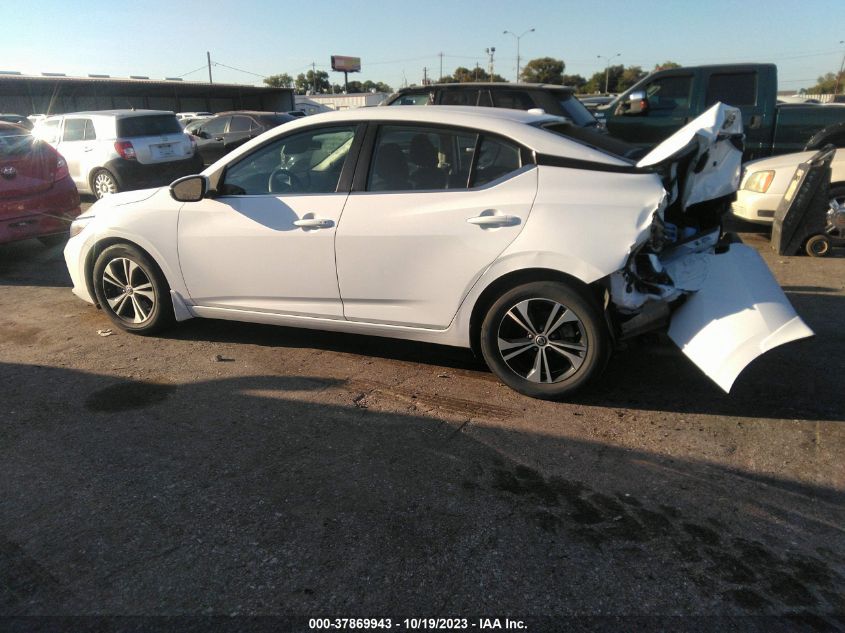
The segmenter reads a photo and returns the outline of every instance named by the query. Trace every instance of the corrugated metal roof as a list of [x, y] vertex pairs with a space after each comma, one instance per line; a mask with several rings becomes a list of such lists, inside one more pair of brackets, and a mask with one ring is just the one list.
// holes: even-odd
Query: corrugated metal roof
[[177, 83], [183, 85], [207, 85], [219, 88], [255, 89], [264, 90], [289, 90], [280, 88], [247, 84], [211, 83], [200, 81], [184, 81], [178, 78], [157, 80], [151, 79], [112, 77], [97, 76], [93, 77], [48, 76], [13, 74], [5, 74], [0, 74], [0, 83], [13, 82], [28, 82], [45, 83], [49, 82], [70, 83], [99, 83], [114, 84], [167, 86]]

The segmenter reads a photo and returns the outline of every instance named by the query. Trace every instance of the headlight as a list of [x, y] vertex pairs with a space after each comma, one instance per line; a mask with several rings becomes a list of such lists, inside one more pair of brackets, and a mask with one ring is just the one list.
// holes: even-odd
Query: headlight
[[775, 171], [768, 170], [755, 172], [748, 176], [742, 186], [742, 189], [760, 193], [765, 193], [768, 189], [772, 182], [775, 174]]
[[82, 232], [85, 227], [94, 219], [94, 216], [87, 216], [83, 217], [80, 217], [74, 220], [71, 224], [69, 233], [71, 238], [75, 237], [77, 235]]

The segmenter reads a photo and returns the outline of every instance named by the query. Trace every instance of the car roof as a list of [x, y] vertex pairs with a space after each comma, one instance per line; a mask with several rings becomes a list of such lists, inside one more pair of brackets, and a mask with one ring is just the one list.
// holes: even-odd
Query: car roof
[[225, 111], [216, 113], [214, 116], [229, 115], [236, 115], [240, 114], [242, 115], [265, 116], [287, 115], [287, 112], [278, 111], [265, 111], [243, 110], [239, 110], [235, 111]]
[[463, 82], [461, 83], [445, 83], [431, 84], [427, 86], [416, 86], [399, 89], [395, 94], [400, 94], [408, 92], [416, 92], [439, 88], [464, 89], [492, 88], [525, 89], [560, 90], [562, 91], [573, 92], [575, 88], [556, 84], [534, 83], [487, 82]]
[[76, 117], [80, 116], [95, 117], [128, 118], [142, 116], [165, 115], [170, 115], [175, 116], [174, 112], [170, 111], [137, 109], [139, 110], [125, 109], [86, 111], [64, 113], [57, 115], [51, 115], [46, 118], [53, 119], [60, 116], [67, 117]]
[[[454, 126], [498, 135], [512, 140], [538, 152], [569, 156], [611, 164], [630, 165], [629, 161], [617, 158], [582, 143], [542, 129], [544, 123], [566, 123], [566, 119], [544, 113], [540, 110], [526, 111], [509, 109], [471, 106], [404, 106], [384, 108], [362, 108], [322, 113], [294, 119], [274, 128], [259, 139], [271, 138], [301, 129], [308, 129], [316, 125], [358, 123], [369, 122], [387, 124], [394, 122], [398, 125], [422, 123], [434, 126]], [[233, 157], [249, 149], [259, 138], [233, 151]]]

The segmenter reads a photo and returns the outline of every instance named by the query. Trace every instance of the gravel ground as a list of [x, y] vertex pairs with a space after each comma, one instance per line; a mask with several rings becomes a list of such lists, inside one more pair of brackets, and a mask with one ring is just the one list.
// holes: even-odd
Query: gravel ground
[[[176, 622], [179, 630], [220, 626], [284, 628], [281, 620], [195, 619], [200, 616], [412, 617], [469, 617], [473, 629], [481, 616], [527, 619], [530, 630], [637, 627], [788, 630], [845, 630], [845, 407], [842, 388], [845, 353], [845, 258], [776, 257], [760, 233], [743, 233], [744, 240], [759, 249], [816, 338], [780, 348], [753, 362], [726, 396], [660, 336], [635, 341], [616, 354], [596, 387], [571, 404], [529, 400], [502, 385], [466, 351], [421, 344], [217, 321], [189, 320], [158, 338], [142, 338], [117, 331], [101, 312], [72, 296], [60, 249], [29, 242], [0, 247], [0, 611], [10, 629], [36, 630], [46, 622], [25, 616], [144, 616], [139, 620], [112, 620], [107, 630], [152, 626], [148, 616], [192, 616]], [[94, 619], [68, 626], [86, 629], [105, 622]], [[659, 626], [655, 617], [684, 616]], [[309, 629], [298, 619], [290, 630]]]

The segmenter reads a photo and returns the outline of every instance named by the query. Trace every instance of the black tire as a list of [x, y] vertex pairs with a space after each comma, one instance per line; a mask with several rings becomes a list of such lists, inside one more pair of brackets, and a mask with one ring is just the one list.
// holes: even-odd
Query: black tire
[[39, 237], [38, 239], [45, 247], [50, 248], [66, 243], [69, 237], [69, 233], [61, 233], [57, 234], [44, 236]]
[[99, 169], [91, 175], [91, 189], [96, 198], [100, 199], [107, 195], [119, 192], [119, 186], [113, 174], [105, 169]]
[[488, 366], [497, 377], [516, 391], [535, 398], [557, 400], [570, 396], [584, 387], [603, 370], [610, 352], [609, 333], [599, 305], [584, 293], [563, 282], [541, 281], [520, 285], [503, 294], [489, 309], [482, 323], [480, 334], [481, 352]]
[[826, 235], [818, 234], [810, 237], [805, 244], [805, 253], [811, 257], [826, 257], [830, 252], [831, 246], [829, 238]]
[[156, 333], [171, 325], [175, 319], [168, 285], [160, 269], [148, 255], [135, 246], [128, 244], [116, 244], [107, 248], [98, 256], [93, 268], [92, 281], [98, 302], [103, 310], [118, 327], [127, 331], [144, 335]]

